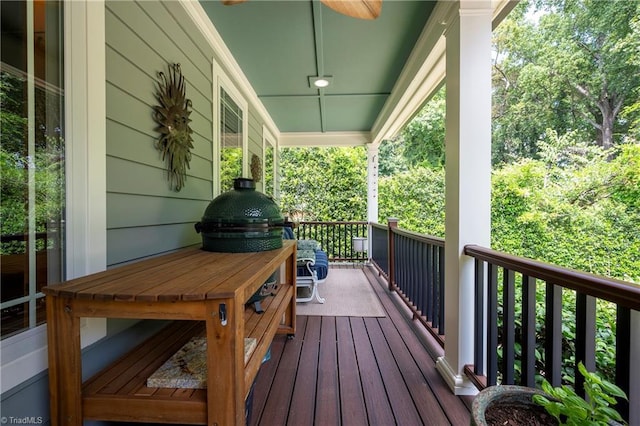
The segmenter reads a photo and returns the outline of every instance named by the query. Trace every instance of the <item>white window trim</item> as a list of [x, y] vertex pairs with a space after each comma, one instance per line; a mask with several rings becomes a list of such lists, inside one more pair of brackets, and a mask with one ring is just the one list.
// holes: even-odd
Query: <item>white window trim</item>
[[[263, 161], [266, 161], [266, 152], [267, 146], [271, 146], [273, 149], [273, 162], [272, 166], [273, 174], [273, 180], [271, 183], [273, 186], [273, 195], [275, 199], [279, 199], [278, 182], [278, 170], [277, 166], [278, 162], [278, 147], [277, 140], [269, 130], [267, 126], [263, 124], [262, 129], [262, 143]], [[263, 167], [262, 174], [262, 180], [265, 186], [264, 191], [266, 194], [266, 167]]]
[[242, 111], [242, 146], [243, 154], [242, 175], [246, 177], [249, 172], [248, 127], [249, 118], [248, 115], [248, 103], [236, 86], [216, 61], [214, 58], [212, 61], [213, 91], [213, 149], [213, 162], [215, 181], [213, 184], [214, 196], [219, 195], [221, 191], [220, 182], [220, 146], [221, 130], [219, 125], [220, 121], [220, 88], [223, 88], [228, 95], [232, 98]]
[[[93, 0], [89, 2], [64, 2], [64, 12], [65, 124], [67, 191], [66, 279], [70, 279], [106, 269], [106, 165], [105, 12], [104, 0]], [[46, 324], [0, 341], [0, 393], [4, 393], [45, 370], [48, 366]], [[106, 336], [106, 319], [83, 319], [81, 323], [81, 338], [83, 348]]]

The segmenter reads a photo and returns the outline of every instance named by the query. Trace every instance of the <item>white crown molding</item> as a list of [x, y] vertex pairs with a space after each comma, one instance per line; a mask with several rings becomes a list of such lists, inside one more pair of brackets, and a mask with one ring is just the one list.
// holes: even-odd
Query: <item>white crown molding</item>
[[288, 133], [282, 133], [279, 142], [279, 147], [319, 147], [342, 146], [363, 146], [371, 143], [371, 137], [369, 132], [292, 132]]

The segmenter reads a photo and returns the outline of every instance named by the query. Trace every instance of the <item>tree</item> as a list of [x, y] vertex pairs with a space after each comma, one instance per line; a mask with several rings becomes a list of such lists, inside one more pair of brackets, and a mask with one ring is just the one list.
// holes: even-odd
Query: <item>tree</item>
[[444, 167], [445, 157], [445, 119], [445, 89], [443, 87], [428, 101], [422, 109], [404, 128], [399, 137], [402, 148], [403, 155], [410, 167], [422, 165], [435, 168]]
[[[36, 85], [35, 93], [36, 100], [35, 123], [33, 131], [33, 153], [29, 152], [27, 141], [29, 129], [25, 106], [25, 78], [2, 71], [0, 76], [0, 168], [3, 174], [0, 183], [0, 229], [3, 236], [26, 234], [29, 228], [29, 218], [35, 219], [35, 232], [45, 232], [52, 223], [59, 222], [64, 208], [64, 142], [60, 128], [50, 123], [59, 123], [55, 108], [46, 109], [47, 102], [59, 104], [60, 98], [56, 92], [49, 92]], [[25, 246], [22, 242], [11, 241], [1, 245], [0, 250], [3, 254], [24, 252]], [[34, 191], [33, 216], [30, 212], [30, 188]], [[43, 249], [42, 241], [38, 241], [37, 250]], [[29, 171], [33, 171], [32, 180]]]
[[402, 139], [397, 137], [390, 140], [385, 140], [379, 145], [378, 168], [379, 177], [388, 177], [400, 173], [408, 171], [408, 165], [406, 160], [403, 155]]
[[[640, 2], [585, 0], [551, 0], [532, 4], [522, 3], [510, 17], [497, 29], [494, 40], [496, 54], [494, 66], [494, 138], [498, 140], [494, 158], [499, 162], [538, 152], [536, 142], [542, 138], [547, 128], [553, 128], [561, 134], [575, 130], [581, 138], [608, 149], [623, 141], [631, 123], [638, 118], [639, 111], [629, 108], [637, 102], [635, 95], [640, 87], [638, 60], [637, 22], [640, 12]], [[624, 109], [626, 117], [620, 116]]]

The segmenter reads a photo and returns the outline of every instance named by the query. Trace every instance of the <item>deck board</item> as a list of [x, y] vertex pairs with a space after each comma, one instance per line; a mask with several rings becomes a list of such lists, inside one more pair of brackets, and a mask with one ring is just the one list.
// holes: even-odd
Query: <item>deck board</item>
[[308, 424], [313, 424], [318, 370], [318, 357], [321, 321], [319, 317], [309, 317], [303, 339], [303, 344], [299, 360], [287, 422], [288, 425], [294, 426]]
[[[468, 404], [471, 398], [454, 396], [435, 368], [434, 360], [413, 330], [413, 324], [378, 283], [372, 283], [387, 313], [386, 317], [379, 318], [298, 316], [298, 332], [294, 338], [287, 340], [285, 336], [277, 336], [272, 346], [272, 359], [263, 365], [256, 381], [251, 424], [263, 426], [280, 425], [343, 425], [347, 426], [370, 425], [468, 425], [470, 420]], [[377, 281], [367, 272], [370, 281]]]
[[336, 318], [338, 355], [339, 375], [341, 412], [344, 425], [357, 426], [363, 426], [368, 424], [366, 407], [360, 377], [358, 370], [358, 363], [350, 325], [350, 319], [345, 317]]
[[338, 373], [339, 365], [337, 359], [336, 325], [334, 321], [322, 321], [321, 329], [319, 353], [318, 366], [318, 379], [316, 389], [316, 407], [314, 419], [317, 424], [339, 424], [341, 416], [340, 411], [340, 401]]

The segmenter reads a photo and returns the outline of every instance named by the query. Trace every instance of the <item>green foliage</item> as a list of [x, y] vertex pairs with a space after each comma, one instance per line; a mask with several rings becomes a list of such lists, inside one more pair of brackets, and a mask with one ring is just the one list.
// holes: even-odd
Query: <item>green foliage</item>
[[402, 148], [402, 153], [404, 158], [410, 167], [422, 166], [427, 167], [444, 167], [445, 157], [445, 134], [444, 129], [445, 123], [444, 119], [445, 115], [445, 99], [446, 95], [444, 86], [428, 101], [420, 112], [405, 127], [398, 138]]
[[[58, 220], [65, 204], [64, 195], [64, 164], [61, 157], [61, 153], [56, 150], [49, 152], [37, 152], [32, 160], [18, 153], [7, 152], [3, 146], [0, 150], [0, 166], [2, 171], [1, 190], [2, 203], [0, 203], [0, 226], [2, 235], [22, 235], [28, 230], [28, 204], [29, 188], [28, 171], [32, 168], [35, 200], [35, 220], [36, 232], [46, 231], [48, 223]], [[13, 245], [3, 245], [1, 250], [3, 254]]]
[[383, 177], [379, 179], [379, 223], [385, 223], [389, 217], [399, 218], [399, 227], [410, 230], [440, 237], [444, 237], [444, 169], [434, 169], [423, 167], [415, 167], [408, 171], [391, 177]]
[[[36, 232], [43, 232], [51, 222], [58, 222], [65, 206], [64, 142], [59, 128], [46, 127], [56, 122], [54, 109], [48, 110], [46, 114], [36, 108], [32, 153], [30, 154], [27, 143], [28, 128], [25, 107], [24, 80], [3, 71], [0, 75], [0, 168], [2, 176], [0, 183], [0, 230], [2, 235], [22, 235], [29, 231], [29, 200], [32, 195], [35, 201], [32, 205]], [[24, 252], [24, 244], [17, 242], [7, 242], [0, 247], [0, 254], [19, 253]], [[58, 100], [56, 94], [48, 93], [38, 89], [35, 93], [37, 105], [43, 106], [47, 99], [51, 105]]]
[[265, 150], [264, 157], [264, 184], [265, 194], [274, 197], [274, 158], [274, 148], [270, 145], [268, 145]]
[[379, 152], [378, 159], [379, 157], [378, 173], [380, 177], [389, 177], [407, 171], [409, 167], [408, 163], [403, 154], [404, 152], [401, 138], [396, 138], [392, 140], [386, 140], [381, 143], [379, 147]]
[[622, 416], [611, 406], [617, 403], [616, 398], [621, 398], [627, 400], [625, 393], [617, 386], [603, 379], [595, 373], [587, 371], [583, 364], [579, 362], [578, 367], [579, 371], [584, 377], [584, 389], [588, 400], [582, 398], [569, 386], [552, 387], [545, 379], [542, 384], [542, 389], [548, 394], [550, 398], [540, 395], [533, 396], [534, 401], [545, 408], [547, 412], [555, 417], [561, 425], [575, 426], [592, 425], [609, 425], [611, 420], [622, 422]]
[[242, 148], [226, 147], [221, 150], [220, 172], [221, 186], [221, 192], [224, 192], [233, 189], [233, 180], [242, 176], [242, 157], [243, 155]]
[[333, 147], [331, 148], [285, 148], [280, 151], [280, 186], [281, 194], [280, 205], [284, 214], [295, 220], [343, 221], [365, 220], [367, 216], [367, 188], [366, 177], [367, 161], [365, 148], [361, 147], [349, 148]]
[[550, 136], [542, 143], [541, 160], [526, 160], [494, 170], [492, 186], [492, 247], [513, 254], [530, 257], [562, 266], [626, 280], [637, 280], [640, 269], [640, 208], [638, 210], [640, 149], [634, 145], [622, 145], [614, 159], [607, 162], [609, 153], [597, 147], [585, 145], [571, 140], [571, 134], [559, 137], [550, 131]]

